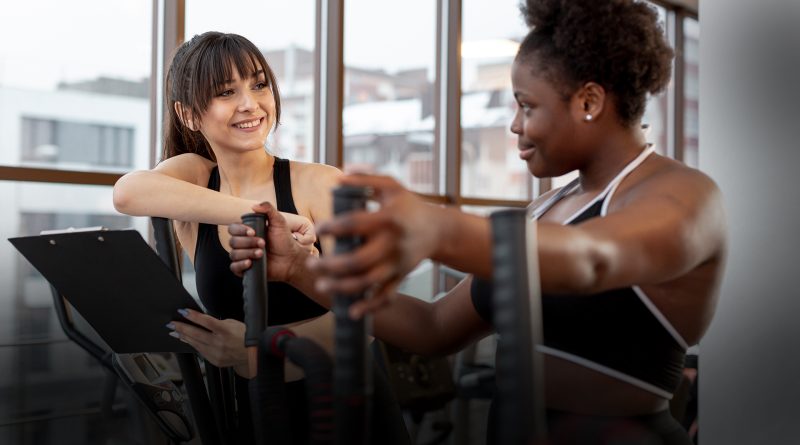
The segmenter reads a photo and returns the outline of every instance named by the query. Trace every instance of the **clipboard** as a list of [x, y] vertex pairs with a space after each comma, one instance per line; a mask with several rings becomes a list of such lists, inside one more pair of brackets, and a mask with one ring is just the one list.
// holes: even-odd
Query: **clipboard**
[[9, 238], [11, 243], [80, 314], [104, 340], [115, 353], [164, 352], [196, 352], [191, 346], [168, 335], [167, 323], [173, 320], [190, 323], [176, 312], [180, 308], [188, 308], [203, 312], [193, 298], [136, 230], [112, 230], [99, 229], [67, 233], [47, 233], [36, 236]]

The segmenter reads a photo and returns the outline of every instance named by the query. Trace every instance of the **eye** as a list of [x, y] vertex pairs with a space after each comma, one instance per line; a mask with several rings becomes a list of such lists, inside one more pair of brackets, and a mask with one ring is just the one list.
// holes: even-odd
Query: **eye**
[[217, 96], [222, 97], [226, 97], [230, 96], [235, 93], [234, 92], [232, 89], [226, 89], [228, 90], [223, 90], [223, 91], [217, 94]]
[[268, 88], [268, 86], [266, 82], [259, 82], [254, 85], [254, 89], [257, 90], [261, 90], [267, 88]]

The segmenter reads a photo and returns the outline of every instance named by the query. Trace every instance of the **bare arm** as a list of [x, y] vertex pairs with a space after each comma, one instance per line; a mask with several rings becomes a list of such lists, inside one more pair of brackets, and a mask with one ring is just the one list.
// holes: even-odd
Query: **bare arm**
[[[398, 294], [394, 296], [391, 307], [374, 312], [374, 335], [392, 344], [420, 354], [434, 355], [452, 352], [487, 334], [491, 327], [484, 322], [476, 312], [470, 298], [470, 278], [461, 282], [447, 295], [434, 303], [427, 303], [412, 297]], [[307, 267], [307, 260], [312, 257], [308, 252], [297, 248], [290, 242], [280, 217], [272, 206], [263, 206], [258, 209], [266, 214], [270, 222], [268, 230], [270, 267], [280, 269], [284, 280], [323, 306], [330, 308], [332, 302], [331, 295], [318, 287], [318, 271]], [[265, 243], [245, 226], [240, 224], [234, 224], [228, 227], [231, 234], [231, 270], [239, 276], [252, 265], [251, 260], [260, 256], [260, 247]], [[355, 307], [351, 315], [358, 317], [365, 311], [364, 305]]]
[[726, 224], [719, 191], [710, 179], [697, 172], [685, 169], [652, 178], [632, 192], [615, 210], [605, 217], [591, 219], [577, 226], [539, 224], [539, 251], [543, 291], [551, 292], [572, 292], [591, 293], [634, 284], [652, 284], [661, 283], [681, 276], [710, 260], [718, 259], [725, 251]]
[[239, 221], [242, 214], [252, 212], [252, 206], [258, 202], [218, 193], [205, 187], [213, 165], [211, 161], [194, 154], [183, 154], [163, 161], [152, 170], [134, 171], [123, 176], [114, 186], [114, 206], [119, 212], [135, 216], [156, 216], [169, 218], [174, 220], [224, 225]]

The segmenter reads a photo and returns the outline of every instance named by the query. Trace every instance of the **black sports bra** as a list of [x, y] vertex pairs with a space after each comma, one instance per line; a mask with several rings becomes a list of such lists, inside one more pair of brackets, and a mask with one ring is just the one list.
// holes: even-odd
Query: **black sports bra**
[[[540, 351], [578, 364], [626, 382], [668, 399], [680, 382], [687, 345], [680, 335], [641, 289], [637, 285], [589, 295], [542, 295], [544, 345], [539, 347]], [[604, 216], [611, 197], [622, 179], [645, 159], [653, 150], [647, 149], [626, 167], [601, 194], [567, 220], [564, 224], [578, 224], [591, 218]], [[491, 282], [474, 278], [470, 294], [476, 310], [487, 323], [492, 323]], [[537, 209], [533, 216], [537, 218], [578, 185], [577, 179]]]
[[[217, 225], [199, 224], [195, 255], [196, 284], [199, 296], [209, 314], [221, 319], [230, 318], [243, 321], [243, 302], [242, 295], [243, 289], [241, 280], [229, 270], [230, 260], [229, 254], [220, 243]], [[311, 318], [327, 313], [326, 309], [295, 288], [283, 282], [268, 282], [269, 297], [268, 304], [268, 325], [286, 324]], [[273, 180], [276, 194], [278, 211], [298, 214], [293, 200], [291, 186], [289, 161], [275, 157], [273, 169]], [[220, 181], [218, 168], [216, 166], [211, 173], [207, 187], [218, 192]], [[321, 251], [321, 246], [316, 242], [315, 247]]]

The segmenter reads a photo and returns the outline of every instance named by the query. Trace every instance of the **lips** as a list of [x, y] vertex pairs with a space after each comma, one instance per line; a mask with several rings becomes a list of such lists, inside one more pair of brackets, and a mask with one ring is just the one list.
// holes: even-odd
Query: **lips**
[[528, 160], [533, 156], [536, 150], [536, 146], [523, 145], [521, 145], [518, 147], [520, 151], [519, 155], [520, 159], [527, 161]]

